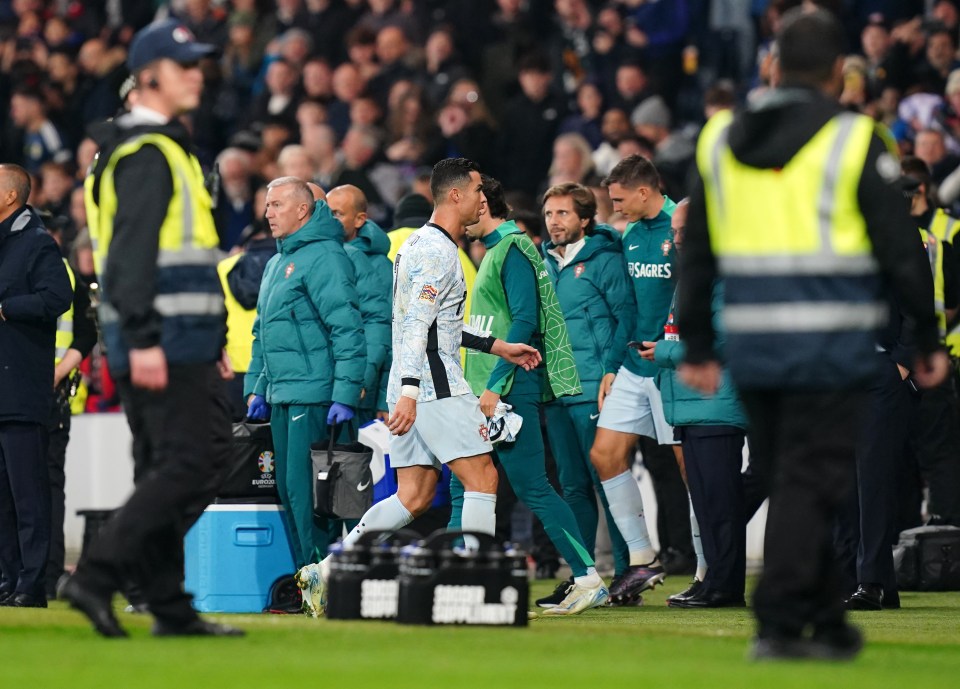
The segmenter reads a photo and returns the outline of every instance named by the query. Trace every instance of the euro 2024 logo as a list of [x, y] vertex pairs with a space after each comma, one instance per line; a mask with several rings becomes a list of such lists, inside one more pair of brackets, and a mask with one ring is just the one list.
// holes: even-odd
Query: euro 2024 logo
[[272, 451], [267, 450], [260, 454], [258, 460], [258, 466], [261, 473], [270, 474], [274, 472], [274, 455]]

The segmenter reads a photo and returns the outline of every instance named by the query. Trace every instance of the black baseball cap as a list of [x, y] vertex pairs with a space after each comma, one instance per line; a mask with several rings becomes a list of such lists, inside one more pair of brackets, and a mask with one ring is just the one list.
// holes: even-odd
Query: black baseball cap
[[199, 43], [191, 31], [175, 18], [153, 23], [140, 30], [134, 37], [131, 43], [127, 59], [127, 67], [134, 74], [153, 61], [166, 58], [183, 64], [198, 62], [201, 58], [214, 54], [219, 49], [213, 44]]

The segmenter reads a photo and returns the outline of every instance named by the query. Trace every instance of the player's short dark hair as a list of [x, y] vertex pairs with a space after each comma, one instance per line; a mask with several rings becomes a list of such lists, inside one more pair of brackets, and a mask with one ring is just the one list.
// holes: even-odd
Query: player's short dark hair
[[586, 230], [591, 233], [595, 225], [595, 217], [597, 209], [596, 197], [588, 187], [577, 183], [567, 182], [552, 186], [544, 193], [543, 200], [544, 206], [548, 198], [568, 196], [572, 199], [574, 211], [581, 220], [590, 220]]
[[632, 189], [642, 186], [647, 186], [656, 190], [660, 190], [661, 180], [659, 173], [654, 165], [649, 159], [637, 154], [633, 154], [624, 158], [616, 165], [602, 182], [603, 186], [607, 187], [615, 183], [619, 184], [627, 188]]
[[820, 9], [812, 11], [797, 7], [784, 14], [782, 26], [777, 38], [779, 62], [784, 84], [796, 83], [814, 85], [819, 85], [828, 82], [832, 75], [836, 62], [844, 53], [844, 34], [843, 29], [836, 17], [830, 12]]
[[8, 164], [0, 164], [0, 176], [6, 177], [6, 185], [17, 193], [18, 201], [21, 206], [26, 204], [31, 193], [32, 185], [30, 174], [22, 166], [6, 163]]
[[474, 162], [465, 158], [446, 158], [435, 164], [432, 171], [430, 181], [431, 192], [436, 204], [441, 202], [450, 189], [468, 182], [472, 171], [480, 172], [478, 165]]
[[481, 174], [482, 188], [487, 204], [487, 211], [490, 217], [499, 218], [507, 218], [511, 210], [505, 199], [502, 184], [497, 180], [487, 175]]

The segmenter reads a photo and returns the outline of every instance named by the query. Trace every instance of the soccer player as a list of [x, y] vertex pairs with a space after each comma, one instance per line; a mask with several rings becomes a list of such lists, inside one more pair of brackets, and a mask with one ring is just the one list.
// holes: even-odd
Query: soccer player
[[[494, 534], [497, 474], [491, 460], [486, 420], [464, 377], [459, 355], [460, 345], [498, 355], [528, 370], [536, 367], [540, 360], [539, 350], [524, 344], [513, 344], [464, 332], [463, 315], [466, 289], [457, 249], [466, 227], [479, 221], [484, 201], [479, 170], [474, 162], [461, 158], [441, 160], [434, 168], [430, 184], [436, 207], [429, 221], [404, 241], [394, 262], [393, 327], [393, 358], [388, 389], [391, 464], [397, 471], [398, 493], [374, 505], [342, 542], [350, 546], [366, 531], [400, 529], [430, 507], [442, 465], [446, 464], [465, 487], [462, 524], [465, 530]], [[296, 575], [297, 584], [304, 590], [304, 609], [316, 616], [323, 610], [329, 557], [318, 564], [305, 565]]]
[[[474, 393], [480, 394], [480, 408], [486, 418], [493, 417], [501, 397], [524, 422], [513, 441], [497, 444], [497, 456], [518, 498], [540, 519], [549, 538], [572, 569], [574, 581], [563, 597], [545, 611], [544, 615], [571, 615], [605, 604], [609, 593], [597, 572], [573, 512], [548, 482], [545, 470], [544, 444], [539, 422], [542, 402], [578, 394], [582, 391], [563, 314], [543, 259], [530, 238], [512, 221], [505, 220], [509, 210], [499, 181], [482, 175], [487, 210], [479, 222], [466, 229], [467, 236], [484, 244], [486, 252], [475, 282], [470, 322], [486, 334], [541, 346], [546, 365], [526, 373], [509, 363], [478, 351], [467, 352], [466, 377]], [[451, 481], [452, 508], [451, 527], [459, 524], [462, 488], [455, 477]]]
[[[598, 403], [601, 410], [590, 458], [602, 483], [612, 514], [629, 550], [630, 565], [624, 575], [613, 582], [610, 591], [611, 601], [622, 604], [637, 599], [644, 590], [651, 589], [665, 578], [665, 572], [652, 547], [644, 517], [641, 494], [628, 465], [628, 459], [640, 435], [655, 439], [659, 445], [675, 444], [673, 430], [665, 420], [660, 395], [655, 379], [659, 369], [655, 363], [643, 360], [632, 347], [619, 371], [606, 373], [601, 381]], [[630, 155], [617, 164], [605, 180], [615, 210], [623, 214], [630, 222], [623, 236], [624, 254], [639, 310], [633, 333], [634, 342], [654, 341], [662, 337], [675, 287], [675, 251], [670, 219], [677, 204], [660, 192], [660, 177], [653, 163], [639, 155]]]

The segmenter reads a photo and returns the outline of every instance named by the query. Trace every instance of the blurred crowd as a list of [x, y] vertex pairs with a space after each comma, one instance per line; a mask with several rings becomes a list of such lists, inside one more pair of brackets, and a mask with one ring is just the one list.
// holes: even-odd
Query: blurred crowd
[[[200, 108], [187, 117], [204, 168], [219, 173], [221, 249], [233, 251], [263, 228], [262, 197], [264, 182], [285, 174], [313, 180], [326, 189], [349, 183], [365, 192], [369, 218], [387, 229], [394, 227], [397, 203], [411, 191], [430, 199], [429, 171], [439, 159], [454, 156], [468, 157], [502, 181], [513, 215], [537, 241], [543, 233], [537, 197], [553, 184], [578, 181], [593, 189], [598, 201], [597, 220], [624, 229], [600, 181], [625, 154], [641, 153], [655, 162], [670, 197], [684, 197], [698, 130], [709, 114], [753, 98], [769, 84], [772, 41], [782, 14], [802, 0], [199, 0], [144, 1], [0, 0], [0, 160], [21, 164], [36, 178], [30, 203], [49, 214], [49, 223], [80, 278], [95, 283], [81, 184], [97, 148], [87, 127], [118, 112], [132, 84], [125, 66], [127, 46], [134, 32], [156, 18], [175, 16], [202, 41], [216, 44], [222, 52], [203, 63], [206, 87]], [[960, 208], [960, 85], [957, 0], [819, 0], [844, 19], [849, 43], [842, 102], [887, 123], [904, 154], [913, 154], [930, 168], [933, 184], [928, 194], [937, 205]], [[91, 411], [115, 408], [115, 399], [95, 357], [84, 364], [93, 397], [79, 406]], [[470, 257], [478, 263], [484, 247], [475, 242]]]

